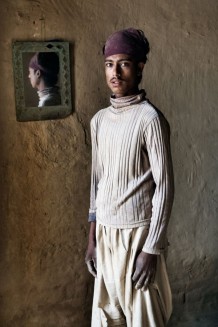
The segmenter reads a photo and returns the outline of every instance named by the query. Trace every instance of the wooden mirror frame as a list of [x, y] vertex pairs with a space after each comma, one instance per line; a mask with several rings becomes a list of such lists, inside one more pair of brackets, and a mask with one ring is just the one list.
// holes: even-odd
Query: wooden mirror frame
[[[72, 110], [71, 97], [71, 86], [69, 52], [69, 43], [67, 42], [52, 41], [44, 42], [20, 42], [17, 41], [12, 43], [13, 60], [14, 78], [15, 92], [16, 114], [17, 121], [34, 121], [55, 119], [59, 118], [63, 118], [71, 114]], [[62, 104], [53, 106], [45, 106], [41, 107], [35, 106], [26, 106], [25, 89], [25, 84], [24, 82], [28, 76], [28, 64], [24, 65], [24, 54], [33, 55], [38, 52], [56, 52], [59, 58], [59, 90]]]

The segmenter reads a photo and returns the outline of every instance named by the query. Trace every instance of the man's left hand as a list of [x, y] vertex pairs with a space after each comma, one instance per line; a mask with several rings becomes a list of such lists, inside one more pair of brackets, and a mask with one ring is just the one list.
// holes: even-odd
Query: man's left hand
[[150, 282], [154, 279], [156, 271], [157, 259], [157, 255], [146, 253], [142, 251], [141, 251], [137, 258], [136, 257], [135, 267], [135, 271], [134, 271], [132, 279], [135, 285], [136, 290], [137, 289], [141, 289], [145, 290]]

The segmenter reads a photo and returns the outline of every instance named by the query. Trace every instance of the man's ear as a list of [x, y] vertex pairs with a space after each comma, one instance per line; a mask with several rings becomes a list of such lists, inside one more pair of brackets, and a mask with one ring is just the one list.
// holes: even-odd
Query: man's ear
[[144, 67], [144, 63], [143, 62], [139, 62], [138, 65], [138, 75], [141, 75]]
[[38, 70], [36, 70], [36, 76], [39, 78], [41, 76], [41, 72], [38, 68]]

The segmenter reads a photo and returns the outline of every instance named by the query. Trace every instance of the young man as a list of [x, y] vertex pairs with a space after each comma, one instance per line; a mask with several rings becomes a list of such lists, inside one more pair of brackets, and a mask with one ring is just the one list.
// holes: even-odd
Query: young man
[[29, 65], [29, 76], [30, 82], [32, 87], [37, 89], [37, 91], [39, 98], [39, 102], [38, 107], [48, 106], [52, 106], [61, 105], [61, 99], [59, 91], [59, 87], [56, 85], [58, 81], [59, 67], [59, 59], [58, 55], [54, 52], [37, 52], [31, 59]]
[[98, 112], [91, 121], [92, 148], [92, 172], [90, 209], [89, 214], [90, 228], [89, 241], [85, 260], [91, 274], [96, 277], [93, 303], [92, 326], [162, 327], [166, 325], [172, 311], [171, 300], [171, 293], [163, 254], [167, 247], [166, 232], [172, 206], [174, 189], [173, 184], [173, 174], [170, 150], [169, 126], [163, 115], [152, 106], [145, 98], [145, 92], [138, 88], [149, 49], [149, 44], [142, 31], [131, 28], [113, 33], [108, 39], [104, 47], [106, 81], [112, 92], [111, 106]]

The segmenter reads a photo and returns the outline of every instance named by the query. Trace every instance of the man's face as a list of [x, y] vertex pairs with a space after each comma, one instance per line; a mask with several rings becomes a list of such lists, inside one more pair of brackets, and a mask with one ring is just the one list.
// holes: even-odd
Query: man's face
[[38, 76], [37, 71], [32, 68], [29, 68], [29, 73], [28, 77], [30, 80], [30, 82], [33, 88], [37, 88], [38, 82]]
[[105, 60], [105, 71], [107, 84], [116, 98], [136, 94], [138, 90], [138, 83], [139, 75], [138, 77], [139, 68], [137, 64], [128, 55], [122, 54], [118, 54], [107, 57]]

